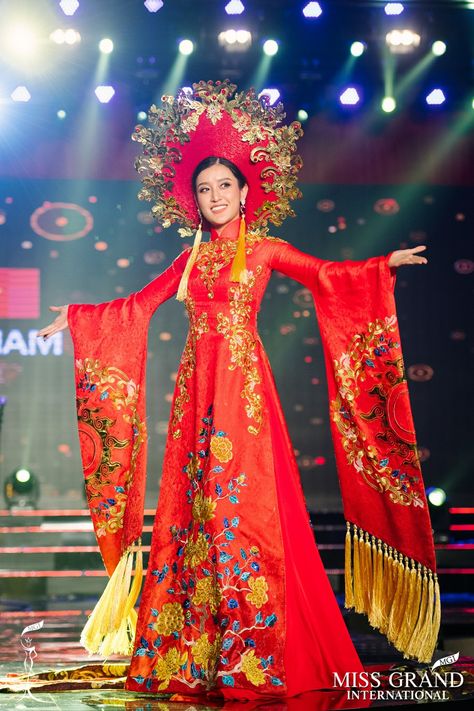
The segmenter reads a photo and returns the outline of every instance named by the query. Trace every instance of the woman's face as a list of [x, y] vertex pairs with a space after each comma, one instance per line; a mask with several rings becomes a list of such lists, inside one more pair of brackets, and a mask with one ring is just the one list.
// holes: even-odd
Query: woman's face
[[245, 200], [248, 190], [247, 184], [241, 190], [238, 181], [229, 168], [217, 163], [205, 169], [198, 174], [196, 181], [196, 196], [199, 208], [204, 219], [214, 228], [222, 228], [239, 216], [240, 208], [240, 202]]

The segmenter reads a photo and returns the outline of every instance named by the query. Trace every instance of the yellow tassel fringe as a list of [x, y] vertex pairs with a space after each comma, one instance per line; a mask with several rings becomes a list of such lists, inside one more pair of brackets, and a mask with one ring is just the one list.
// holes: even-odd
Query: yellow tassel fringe
[[186, 299], [189, 276], [197, 257], [202, 237], [202, 225], [200, 224], [196, 232], [192, 250], [187, 262], [180, 281], [176, 298], [176, 300], [183, 302]]
[[[113, 654], [119, 654], [128, 655], [132, 653], [137, 617], [134, 607], [141, 589], [143, 574], [143, 559], [140, 542], [137, 547], [132, 547], [123, 554], [102, 595], [93, 610], [81, 634], [81, 643], [90, 654], [99, 654], [105, 658]], [[132, 572], [135, 561], [135, 574], [132, 582]]]
[[248, 279], [246, 267], [246, 253], [245, 249], [246, 245], [245, 241], [246, 231], [246, 225], [244, 216], [242, 215], [240, 220], [239, 233], [236, 253], [233, 260], [231, 268], [230, 281], [234, 282], [247, 283]]
[[439, 584], [436, 574], [416, 561], [407, 557], [355, 525], [347, 522], [345, 545], [345, 607], [367, 614], [371, 626], [385, 634], [390, 642], [407, 658], [413, 658], [425, 663], [431, 661], [438, 637], [441, 613]]

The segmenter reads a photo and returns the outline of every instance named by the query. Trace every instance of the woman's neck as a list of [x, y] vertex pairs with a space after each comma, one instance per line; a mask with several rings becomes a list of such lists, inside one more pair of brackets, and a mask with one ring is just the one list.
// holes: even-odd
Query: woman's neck
[[237, 240], [239, 235], [240, 219], [241, 218], [237, 217], [235, 219], [223, 226], [212, 227], [210, 231], [210, 241], [223, 240], [228, 240], [232, 241]]

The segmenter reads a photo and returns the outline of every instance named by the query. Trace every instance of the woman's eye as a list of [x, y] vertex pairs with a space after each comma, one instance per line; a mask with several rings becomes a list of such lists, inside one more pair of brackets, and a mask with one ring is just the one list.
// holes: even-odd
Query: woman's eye
[[224, 187], [225, 188], [230, 186], [230, 183], [228, 182], [224, 182], [226, 183], [222, 183], [221, 186], [222, 187]]
[[202, 193], [206, 191], [208, 189], [205, 187], [203, 187], [199, 189], [199, 193]]

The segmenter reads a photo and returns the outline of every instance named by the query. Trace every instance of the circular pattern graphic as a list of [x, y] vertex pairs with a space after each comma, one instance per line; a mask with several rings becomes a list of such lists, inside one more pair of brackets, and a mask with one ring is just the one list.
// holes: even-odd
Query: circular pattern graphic
[[459, 259], [454, 264], [454, 268], [457, 273], [464, 275], [472, 273], [474, 270], [474, 261], [467, 259]]
[[434, 371], [432, 367], [426, 364], [416, 364], [409, 367], [407, 371], [408, 376], [412, 381], [419, 382], [424, 382], [429, 381], [433, 377]]
[[303, 288], [296, 291], [293, 297], [293, 302], [298, 306], [302, 308], [310, 309], [314, 309], [314, 304], [311, 292], [308, 288]]
[[408, 388], [406, 382], [400, 382], [390, 390], [387, 402], [387, 416], [390, 427], [400, 439], [411, 444], [416, 444], [416, 436], [413, 428], [410, 411], [407, 409], [406, 404], [408, 401]]
[[374, 205], [374, 211], [379, 214], [389, 216], [398, 213], [400, 209], [399, 205], [395, 199], [391, 198], [383, 198], [376, 201]]
[[331, 212], [335, 207], [335, 202], [329, 199], [322, 199], [317, 202], [316, 206], [319, 211], [324, 212]]
[[83, 462], [84, 476], [87, 477], [97, 471], [101, 462], [103, 451], [102, 439], [96, 429], [88, 423], [80, 420], [78, 424], [79, 433], [79, 437]]
[[30, 225], [33, 231], [40, 236], [53, 241], [72, 241], [83, 237], [89, 233], [93, 227], [94, 221], [90, 212], [79, 205], [74, 203], [52, 202], [44, 202], [42, 206], [36, 209], [30, 217]]

